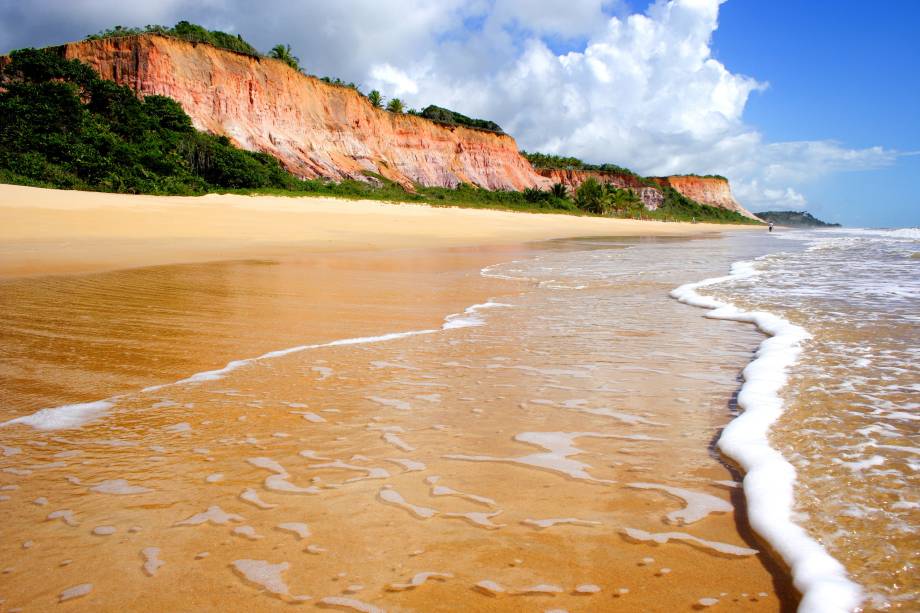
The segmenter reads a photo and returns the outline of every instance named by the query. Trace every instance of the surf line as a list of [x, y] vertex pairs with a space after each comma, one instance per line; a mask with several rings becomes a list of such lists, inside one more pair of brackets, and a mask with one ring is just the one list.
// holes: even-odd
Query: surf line
[[739, 464], [745, 472], [743, 484], [751, 526], [778, 552], [791, 570], [794, 585], [802, 595], [799, 613], [848, 613], [856, 609], [862, 600], [862, 589], [847, 577], [846, 569], [801, 527], [792, 521], [796, 470], [779, 452], [770, 446], [768, 437], [771, 426], [785, 412], [780, 392], [786, 384], [788, 371], [796, 362], [802, 350], [802, 343], [812, 337], [805, 329], [767, 311], [745, 311], [732, 304], [698, 293], [698, 289], [761, 274], [751, 261], [734, 262], [728, 275], [683, 285], [671, 291], [670, 295], [681, 303], [708, 309], [705, 317], [753, 324], [768, 337], [759, 345], [754, 358], [742, 371], [744, 382], [738, 395], [738, 404], [744, 411], [726, 426], [718, 442], [719, 449]]
[[[474, 304], [463, 311], [446, 316], [442, 325], [438, 328], [389, 333], [381, 335], [341, 339], [319, 344], [302, 345], [270, 352], [251, 358], [231, 361], [219, 369], [200, 372], [174, 382], [146, 387], [140, 393], [152, 392], [175, 386], [219, 380], [239, 369], [254, 363], [301, 352], [323, 348], [384, 342], [415, 336], [432, 334], [462, 328], [482, 326], [486, 322], [478, 313], [484, 309], [513, 306], [508, 304], [488, 300], [484, 303]], [[133, 394], [121, 394], [98, 401], [64, 405], [42, 409], [32, 414], [16, 418], [0, 423], [0, 428], [18, 424], [27, 425], [39, 430], [54, 430], [76, 428], [107, 415], [120, 399], [125, 398]]]

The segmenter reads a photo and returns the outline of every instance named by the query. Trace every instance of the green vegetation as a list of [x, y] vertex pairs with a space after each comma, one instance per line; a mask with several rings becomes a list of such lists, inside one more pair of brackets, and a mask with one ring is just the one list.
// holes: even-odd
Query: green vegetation
[[447, 125], [458, 125], [503, 134], [502, 128], [494, 122], [486, 120], [471, 118], [451, 110], [433, 105], [429, 105], [420, 112], [417, 112], [418, 115], [439, 123]]
[[403, 102], [398, 98], [392, 98], [388, 103], [386, 107], [387, 110], [393, 113], [402, 114], [405, 110]]
[[522, 151], [519, 152], [536, 168], [585, 170], [607, 172], [633, 176], [642, 179], [642, 177], [630, 169], [610, 163], [599, 164], [592, 164], [586, 163], [577, 158], [532, 152]]
[[378, 90], [375, 89], [370, 91], [367, 97], [368, 100], [374, 108], [382, 108], [383, 104], [383, 97]]
[[355, 83], [351, 82], [346, 82], [339, 78], [333, 78], [326, 76], [318, 78], [322, 81], [330, 85], [348, 88], [353, 89], [359, 93], [362, 93], [359, 88]]
[[796, 227], [841, 227], [840, 224], [825, 222], [816, 218], [809, 213], [805, 211], [798, 212], [794, 211], [767, 211], [755, 214], [766, 222], [771, 222], [777, 225]]
[[588, 177], [575, 191], [574, 202], [577, 207], [586, 212], [598, 215], [607, 215], [616, 214], [620, 216], [633, 217], [645, 212], [643, 204], [636, 193], [630, 189], [622, 189], [609, 184], [602, 184], [592, 177]]
[[164, 193], [187, 194], [203, 193], [216, 187], [248, 188], [293, 186], [298, 180], [285, 172], [274, 158], [264, 154], [246, 152], [233, 147], [227, 139], [195, 131], [188, 116], [173, 99], [152, 95], [140, 101], [130, 89], [99, 78], [95, 70], [75, 60], [66, 60], [52, 51], [27, 49], [11, 53], [11, 62], [0, 71], [0, 170], [4, 181], [44, 186], [135, 193]]
[[294, 56], [290, 45], [286, 45], [278, 44], [271, 49], [268, 55], [272, 58], [280, 60], [295, 70], [301, 71], [299, 64], [299, 57]]
[[716, 174], [711, 174], [701, 175], [693, 173], [685, 173], [687, 174], [673, 175], [671, 176], [684, 177], [700, 178], [717, 179], [727, 181], [729, 180], [725, 176]]
[[120, 25], [86, 37], [86, 40], [95, 40], [147, 34], [156, 34], [173, 37], [196, 43], [205, 43], [220, 48], [257, 57], [261, 56], [257, 49], [247, 42], [239, 35], [234, 35], [219, 31], [210, 31], [201, 26], [182, 20], [171, 28], [159, 25], [148, 25], [142, 28], [127, 28]]

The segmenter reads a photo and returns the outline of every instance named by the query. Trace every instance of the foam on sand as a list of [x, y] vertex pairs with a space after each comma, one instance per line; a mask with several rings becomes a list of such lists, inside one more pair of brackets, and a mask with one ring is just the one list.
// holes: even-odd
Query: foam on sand
[[334, 596], [330, 596], [321, 599], [318, 603], [320, 606], [357, 611], [360, 613], [385, 613], [385, 610], [354, 598]]
[[165, 563], [159, 559], [160, 548], [156, 547], [147, 547], [142, 550], [141, 553], [144, 558], [143, 570], [148, 576], [153, 577], [156, 573]]
[[[233, 360], [221, 368], [197, 373], [174, 382], [143, 388], [141, 392], [152, 392], [175, 386], [221, 380], [234, 371], [252, 364], [310, 350], [343, 346], [370, 344], [464, 328], [484, 325], [485, 321], [478, 312], [484, 309], [512, 306], [502, 303], [490, 301], [469, 306], [463, 312], [446, 316], [440, 328], [416, 330], [390, 333], [374, 336], [347, 338], [319, 344], [300, 345], [284, 349], [272, 351], [252, 358]], [[25, 425], [41, 430], [52, 430], [76, 428], [106, 415], [109, 411], [123, 395], [117, 395], [98, 401], [60, 406], [42, 409], [30, 415], [19, 417], [0, 423], [0, 428], [15, 425]]]
[[61, 603], [88, 595], [93, 590], [93, 584], [89, 583], [83, 583], [63, 590], [59, 595], [59, 602]]
[[[701, 548], [711, 550], [721, 554], [740, 557], [756, 555], [758, 551], [754, 549], [713, 541], [706, 540], [683, 532], [654, 533], [634, 528], [624, 527], [621, 531], [627, 538], [636, 541], [654, 542], [660, 544], [665, 544], [672, 540], [677, 541], [682, 541]], [[655, 560], [650, 559], [647, 563], [643, 560], [644, 565], [651, 563]]]
[[732, 265], [731, 274], [681, 286], [671, 291], [671, 296], [684, 303], [708, 309], [706, 317], [752, 323], [769, 336], [759, 347], [753, 361], [742, 371], [745, 381], [738, 395], [738, 404], [744, 411], [725, 428], [718, 443], [720, 450], [740, 464], [746, 473], [743, 482], [751, 525], [782, 557], [791, 569], [795, 586], [803, 594], [799, 610], [803, 613], [830, 612], [848, 612], [857, 608], [862, 600], [861, 588], [848, 579], [844, 567], [802, 528], [793, 522], [794, 492], [796, 477], [794, 467], [770, 446], [768, 437], [771, 426], [785, 410], [779, 392], [786, 385], [786, 371], [796, 363], [803, 342], [809, 338], [807, 330], [771, 313], [743, 311], [731, 304], [698, 293], [698, 289], [758, 274], [752, 262], [739, 262]]
[[429, 519], [438, 514], [437, 510], [408, 503], [398, 492], [388, 487], [384, 487], [378, 493], [378, 498], [383, 502], [390, 505], [400, 507], [419, 519]]
[[284, 600], [290, 600], [296, 602], [300, 602], [311, 599], [307, 596], [290, 596], [290, 591], [283, 579], [283, 573], [289, 569], [290, 564], [286, 562], [275, 564], [262, 560], [243, 559], [232, 562], [233, 569], [247, 581], [259, 586], [271, 594]]
[[524, 432], [513, 437], [516, 441], [544, 448], [545, 452], [530, 454], [518, 457], [477, 456], [458, 454], [444, 455], [446, 459], [482, 462], [493, 462], [518, 464], [559, 473], [575, 479], [607, 484], [615, 483], [610, 480], [598, 479], [586, 472], [591, 466], [570, 457], [582, 453], [582, 450], [574, 446], [574, 439], [584, 437], [647, 440], [643, 435], [617, 435], [592, 432]]
[[686, 504], [685, 508], [668, 513], [666, 517], [669, 523], [681, 525], [693, 523], [703, 519], [711, 513], [729, 513], [733, 511], [733, 506], [728, 502], [712, 495], [680, 488], [651, 483], [631, 483], [626, 486], [634, 489], [659, 490], [669, 495], [683, 500]]
[[16, 418], [0, 423], [0, 428], [17, 424], [27, 425], [38, 430], [52, 430], [77, 428], [106, 414], [115, 404], [112, 399], [99, 401], [65, 405], [57, 407], [42, 409], [32, 414]]
[[521, 521], [522, 524], [532, 526], [540, 530], [546, 529], [561, 524], [591, 527], [602, 524], [598, 521], [585, 520], [571, 517], [569, 518], [525, 519]]
[[147, 487], [130, 485], [125, 479], [114, 479], [112, 480], [106, 480], [88, 489], [94, 492], [115, 495], [130, 495], [146, 493], [152, 491]]
[[218, 506], [215, 505], [210, 507], [205, 511], [191, 516], [174, 524], [177, 526], [193, 526], [208, 523], [215, 525], [225, 525], [231, 522], [238, 522], [243, 521], [244, 517], [231, 513], [226, 513]]
[[402, 583], [393, 583], [388, 585], [387, 589], [391, 591], [403, 591], [413, 589], [426, 583], [427, 581], [432, 579], [440, 581], [444, 581], [455, 576], [450, 573], [433, 572], [429, 571], [415, 574], [408, 582]]

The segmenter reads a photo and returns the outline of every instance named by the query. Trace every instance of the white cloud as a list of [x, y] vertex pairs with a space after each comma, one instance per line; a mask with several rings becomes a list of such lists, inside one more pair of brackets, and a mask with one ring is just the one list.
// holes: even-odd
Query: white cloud
[[[769, 142], [742, 118], [749, 98], [767, 87], [761, 80], [732, 72], [711, 54], [711, 38], [718, 25], [720, 0], [658, 0], [643, 14], [625, 14], [622, 2], [605, 0], [399, 0], [335, 0], [309, 2], [225, 0], [162, 0], [130, 4], [119, 0], [34, 0], [28, 3], [0, 0], [0, 47], [49, 44], [75, 38], [117, 23], [132, 25], [188, 19], [212, 27], [239, 32], [264, 50], [279, 42], [290, 43], [309, 73], [339, 77], [405, 100], [408, 106], [443, 105], [469, 115], [495, 120], [516, 137], [522, 148], [573, 155], [595, 162], [610, 161], [650, 175], [687, 172], [724, 174], [731, 179], [737, 196], [750, 207], [807, 205], [801, 191], [807, 184], [831, 173], [874, 168], [893, 163], [897, 154], [879, 147], [852, 149], [833, 141]], [[576, 51], [558, 55], [550, 48], [561, 41]]]
[[379, 64], [373, 66], [370, 71], [371, 86], [388, 92], [393, 97], [411, 94], [417, 94], [419, 90], [417, 83], [412, 79], [403, 71], [389, 64]]

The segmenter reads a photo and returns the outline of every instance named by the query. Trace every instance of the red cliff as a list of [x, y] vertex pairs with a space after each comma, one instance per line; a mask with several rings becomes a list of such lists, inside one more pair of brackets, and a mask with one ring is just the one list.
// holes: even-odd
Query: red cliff
[[677, 175], [665, 177], [654, 177], [650, 179], [663, 186], [670, 186], [683, 195], [700, 203], [718, 207], [738, 212], [746, 217], [760, 221], [757, 217], [747, 210], [733, 197], [729, 183], [724, 177], [706, 177], [691, 175]]
[[541, 168], [536, 170], [540, 175], [548, 179], [553, 183], [561, 183], [572, 191], [578, 188], [584, 181], [590, 177], [603, 184], [609, 184], [621, 189], [628, 188], [636, 192], [645, 207], [649, 210], [656, 210], [664, 200], [664, 196], [660, 190], [649, 186], [639, 177], [633, 174], [616, 172], [574, 169], [557, 169]]
[[102, 77], [130, 87], [140, 95], [161, 94], [179, 101], [198, 129], [225, 135], [241, 148], [266, 152], [278, 158], [289, 171], [306, 178], [365, 179], [365, 172], [377, 173], [404, 185], [453, 186], [466, 182], [490, 189], [519, 189], [548, 185], [520, 154], [512, 136], [456, 126], [444, 126], [413, 115], [395, 114], [374, 107], [354, 89], [332, 85], [300, 73], [278, 60], [249, 56], [163, 36], [147, 35], [70, 43], [62, 48], [66, 57], [81, 60], [96, 69]]

